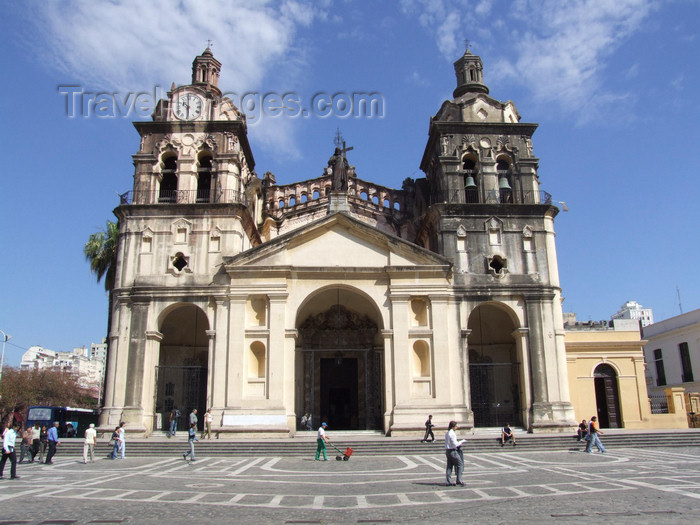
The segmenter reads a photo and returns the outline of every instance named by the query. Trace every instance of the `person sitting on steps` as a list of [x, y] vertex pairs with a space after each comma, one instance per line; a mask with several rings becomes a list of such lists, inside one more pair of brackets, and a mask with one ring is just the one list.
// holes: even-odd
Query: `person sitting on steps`
[[509, 423], [506, 423], [502, 430], [500, 442], [501, 446], [504, 446], [506, 442], [511, 441], [513, 446], [516, 446], [516, 440], [513, 432], [511, 428]]

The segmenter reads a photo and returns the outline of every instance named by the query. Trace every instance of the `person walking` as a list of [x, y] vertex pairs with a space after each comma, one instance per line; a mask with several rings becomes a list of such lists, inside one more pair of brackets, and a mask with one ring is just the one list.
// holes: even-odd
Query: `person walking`
[[[446, 486], [465, 485], [462, 480], [462, 474], [464, 466], [462, 456], [461, 457], [458, 450], [467, 440], [458, 441], [455, 432], [458, 426], [455, 420], [449, 422], [448, 429], [445, 436], [445, 448], [447, 461], [446, 472]], [[452, 470], [455, 469], [456, 479], [456, 483], [452, 483]]]
[[177, 422], [181, 415], [179, 410], [174, 406], [170, 412], [169, 421], [169, 427], [168, 438], [172, 437], [176, 435], [177, 426]]
[[47, 454], [48, 442], [48, 431], [45, 425], [41, 427], [40, 434], [39, 462], [44, 464], [45, 455]]
[[31, 451], [31, 462], [33, 462], [39, 452], [40, 446], [40, 441], [41, 431], [39, 423], [35, 423], [31, 430], [32, 436], [32, 443], [30, 453]]
[[[434, 434], [432, 429], [435, 425], [432, 422], [432, 415], [429, 415], [428, 418], [425, 423], [425, 433], [424, 437], [421, 442], [433, 442], [435, 439]], [[430, 440], [428, 440], [428, 436], [430, 436]]]
[[118, 425], [113, 432], [112, 436], [111, 436], [113, 447], [112, 451], [109, 456], [111, 459], [116, 460], [119, 454], [119, 449], [120, 443], [119, 436], [121, 432], [121, 429]]
[[17, 422], [10, 428], [6, 429], [3, 435], [3, 440], [2, 459], [0, 459], [0, 479], [3, 479], [3, 474], [5, 465], [8, 459], [10, 460], [11, 468], [11, 479], [16, 479], [20, 477], [16, 475], [17, 461], [15, 449], [15, 443], [20, 426]]
[[28, 458], [28, 462], [32, 462], [31, 455], [31, 442], [32, 440], [31, 427], [26, 427], [24, 431], [21, 434], [21, 439], [20, 456], [19, 463], [23, 463], [25, 456]]
[[11, 468], [11, 479], [16, 479], [20, 477], [16, 475], [17, 461], [15, 449], [15, 443], [20, 426], [17, 422], [11, 428], [6, 429], [3, 435], [3, 440], [2, 459], [0, 459], [0, 479], [3, 479], [3, 474], [5, 465], [8, 459], [10, 460]]
[[211, 412], [211, 408], [208, 408], [204, 415], [204, 427], [200, 439], [204, 439], [205, 434], [208, 435], [208, 439], [211, 440], [211, 426], [213, 418]]
[[85, 439], [84, 441], [83, 456], [83, 463], [87, 465], [88, 459], [88, 454], [90, 458], [90, 462], [94, 462], [94, 448], [96, 444], [97, 434], [94, 423], [90, 423], [88, 430], [87, 428], [84, 435]]
[[120, 424], [119, 445], [121, 459], [125, 459], [125, 433], [126, 435], [125, 426], [126, 424], [123, 420]]
[[193, 462], [195, 461], [194, 442], [198, 441], [196, 438], [196, 433], [197, 431], [196, 426], [196, 422], [190, 425], [188, 433], [188, 442], [190, 447], [189, 451], [183, 454], [183, 459], [187, 460], [188, 456], [190, 457], [190, 461]]
[[588, 438], [587, 445], [585, 451], [587, 453], [592, 453], [592, 449], [594, 445], [595, 445], [600, 453], [606, 453], [606, 450], [599, 438], [599, 434], [604, 434], [599, 428], [597, 422], [597, 417], [593, 415], [590, 419], [588, 430]]
[[325, 430], [327, 427], [327, 425], [324, 421], [318, 429], [317, 438], [317, 448], [315, 460], [318, 461], [320, 458], [321, 451], [323, 454], [324, 461], [327, 461], [326, 446], [327, 441], [328, 443], [328, 438], [326, 435]]
[[192, 410], [192, 411], [189, 415], [189, 424], [190, 426], [194, 424], [196, 428], [198, 422], [198, 418], [197, 414], [198, 412], [196, 408]]
[[57, 420], [53, 425], [48, 431], [47, 437], [48, 445], [48, 452], [46, 458], [45, 464], [53, 464], [52, 460], [57, 451], [57, 447], [60, 443], [58, 436], [58, 429], [59, 423]]

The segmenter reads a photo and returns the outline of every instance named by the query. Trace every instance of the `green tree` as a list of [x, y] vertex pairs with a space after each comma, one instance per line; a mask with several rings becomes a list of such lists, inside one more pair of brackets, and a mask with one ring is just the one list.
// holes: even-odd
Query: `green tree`
[[118, 246], [119, 230], [119, 224], [108, 220], [106, 223], [106, 230], [91, 234], [87, 242], [84, 247], [84, 254], [87, 260], [90, 264], [91, 271], [96, 275], [98, 283], [104, 276], [104, 285], [107, 292], [111, 291], [115, 284], [115, 277]]
[[104, 277], [104, 286], [108, 294], [107, 338], [105, 339], [108, 344], [107, 350], [109, 353], [109, 336], [111, 332], [113, 301], [113, 289], [116, 283], [116, 271], [119, 241], [119, 222], [106, 221], [106, 229], [92, 234], [85, 245], [83, 251], [86, 259], [90, 264], [91, 271], [95, 274], [98, 282]]
[[28, 408], [33, 405], [64, 406], [71, 406], [87, 408], [96, 408], [97, 401], [93, 392], [79, 385], [79, 378], [76, 373], [55, 369], [23, 370], [11, 367], [4, 367], [2, 382], [0, 389], [0, 421], [6, 423], [14, 413], [21, 413], [24, 417]]

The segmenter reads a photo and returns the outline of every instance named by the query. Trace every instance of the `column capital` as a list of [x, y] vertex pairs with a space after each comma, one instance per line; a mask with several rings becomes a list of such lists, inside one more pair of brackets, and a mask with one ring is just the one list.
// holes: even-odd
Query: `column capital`
[[271, 303], [275, 302], [276, 303], [281, 303], [286, 302], [287, 299], [289, 294], [285, 292], [275, 292], [271, 293], [268, 293], [267, 296], [270, 302]]
[[165, 335], [160, 332], [156, 331], [146, 331], [145, 333], [147, 341], [148, 340], [153, 340], [159, 342], [163, 340], [164, 336]]
[[514, 337], [526, 337], [529, 333], [529, 328], [517, 328], [510, 334]]

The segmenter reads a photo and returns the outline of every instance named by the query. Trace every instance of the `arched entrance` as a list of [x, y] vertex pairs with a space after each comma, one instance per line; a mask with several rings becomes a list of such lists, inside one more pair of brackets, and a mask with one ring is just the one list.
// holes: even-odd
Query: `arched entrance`
[[324, 421], [333, 429], [342, 430], [381, 429], [383, 415], [381, 340], [378, 340], [381, 323], [378, 313], [372, 302], [358, 293], [345, 288], [325, 289], [306, 302], [299, 311], [297, 321], [299, 336], [296, 365], [296, 414], [311, 413], [314, 428]]
[[160, 345], [159, 362], [155, 372], [156, 397], [155, 402], [155, 413], [161, 415], [160, 425], [155, 430], [168, 430], [169, 413], [175, 407], [181, 412], [178, 422], [178, 430], [188, 429], [187, 419], [190, 412], [196, 408], [199, 413], [199, 429], [202, 430], [203, 414], [206, 408], [208, 361], [208, 341], [206, 332], [210, 327], [205, 313], [196, 305], [180, 305], [169, 311], [163, 319], [159, 331], [164, 335]]
[[512, 334], [516, 327], [513, 320], [505, 309], [491, 304], [483, 304], [474, 309], [469, 317], [468, 326], [470, 333], [468, 337], [469, 359], [469, 371], [471, 402], [475, 427], [499, 427], [507, 423], [518, 426], [522, 425], [522, 410], [521, 365], [516, 345]]
[[621, 428], [622, 424], [620, 415], [619, 402], [619, 396], [617, 374], [614, 368], [608, 364], [599, 364], [594, 371], [594, 380], [598, 421], [601, 428]]

